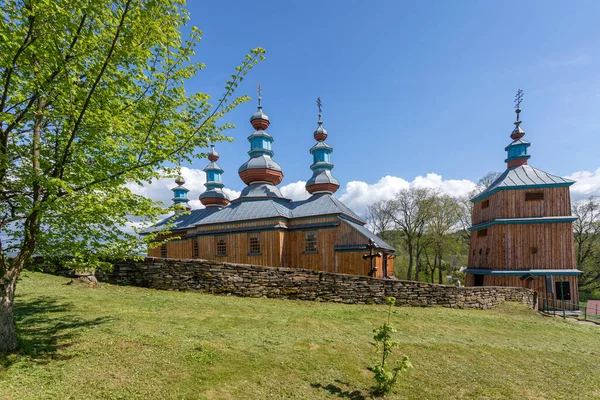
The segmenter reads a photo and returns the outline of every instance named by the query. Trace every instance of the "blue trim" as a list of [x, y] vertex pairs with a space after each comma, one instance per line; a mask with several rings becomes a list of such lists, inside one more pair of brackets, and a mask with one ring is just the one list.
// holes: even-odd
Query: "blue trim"
[[505, 186], [499, 187], [488, 192], [484, 192], [470, 200], [473, 204], [483, 199], [492, 195], [501, 190], [510, 190], [533, 189], [551, 188], [558, 187], [567, 187], [572, 185], [576, 182], [572, 181], [572, 182], [557, 183], [551, 184], [538, 184], [534, 185], [512, 186]]
[[566, 223], [575, 221], [578, 217], [565, 216], [560, 217], [548, 217], [526, 218], [497, 219], [485, 222], [472, 226], [467, 230], [472, 231], [476, 231], [490, 226], [497, 225], [529, 224], [550, 223]]
[[463, 271], [468, 274], [479, 275], [506, 276], [522, 276], [528, 274], [534, 276], [578, 276], [582, 274], [582, 271], [575, 269], [570, 270], [548, 269], [512, 270], [494, 270], [488, 269], [468, 268]]
[[506, 159], [505, 158], [505, 163], [507, 163], [510, 161], [518, 159], [530, 159], [531, 156], [527, 154], [520, 154], [522, 155], [517, 155], [510, 157]]

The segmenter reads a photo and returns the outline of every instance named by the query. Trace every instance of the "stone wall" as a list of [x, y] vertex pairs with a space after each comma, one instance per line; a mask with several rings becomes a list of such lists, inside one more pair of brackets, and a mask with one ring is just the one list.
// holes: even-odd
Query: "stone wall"
[[203, 260], [187, 260], [152, 258], [148, 257], [141, 261], [124, 261], [115, 263], [113, 272], [105, 275], [98, 273], [98, 279], [111, 283], [138, 286], [166, 290], [193, 291], [251, 297], [264, 297], [361, 304], [384, 303], [387, 296], [395, 296], [398, 305], [423, 306], [439, 305], [444, 307], [485, 309], [492, 308], [506, 301], [516, 301], [535, 308], [535, 295], [532, 290], [524, 288], [498, 287], [457, 287], [417, 282], [374, 278], [301, 269], [268, 267], [225, 263]]

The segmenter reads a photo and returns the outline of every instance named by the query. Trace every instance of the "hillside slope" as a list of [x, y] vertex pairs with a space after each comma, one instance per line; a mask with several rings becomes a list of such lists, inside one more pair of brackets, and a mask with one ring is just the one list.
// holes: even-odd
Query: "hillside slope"
[[[386, 307], [332, 304], [264, 299], [251, 299], [104, 285], [100, 290], [65, 284], [68, 279], [27, 271], [19, 283], [17, 297], [17, 322], [22, 345], [21, 352], [0, 359], [0, 399], [74, 399], [97, 398], [122, 399], [203, 398], [214, 399], [311, 398], [370, 398], [371, 374], [366, 368], [377, 361], [371, 343], [373, 329], [384, 320]], [[401, 346], [395, 354], [409, 354], [415, 368], [405, 375], [390, 398], [430, 399], [447, 398], [532, 398], [600, 398], [600, 327], [582, 325], [542, 316], [520, 305], [506, 304], [499, 309], [486, 311], [437, 308], [395, 308], [393, 316]]]

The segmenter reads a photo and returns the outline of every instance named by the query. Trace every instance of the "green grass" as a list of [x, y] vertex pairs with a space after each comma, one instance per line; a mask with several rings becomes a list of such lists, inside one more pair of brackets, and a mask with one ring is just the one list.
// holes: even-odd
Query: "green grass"
[[[254, 299], [163, 291], [106, 285], [101, 290], [66, 284], [65, 278], [27, 272], [19, 283], [16, 304], [16, 316], [22, 348], [19, 352], [0, 359], [0, 399], [79, 399], [92, 398], [125, 399], [201, 398], [214, 399], [272, 399], [370, 398], [372, 375], [366, 368], [375, 364], [376, 358], [371, 345], [372, 329], [384, 321], [386, 308], [382, 306], [347, 305], [264, 299]], [[480, 398], [489, 399], [600, 398], [600, 328], [542, 316], [520, 305], [507, 304], [495, 310], [457, 310], [441, 308], [395, 308], [392, 316], [401, 346], [394, 355], [408, 354], [415, 368], [403, 376], [390, 398], [427, 399]]]

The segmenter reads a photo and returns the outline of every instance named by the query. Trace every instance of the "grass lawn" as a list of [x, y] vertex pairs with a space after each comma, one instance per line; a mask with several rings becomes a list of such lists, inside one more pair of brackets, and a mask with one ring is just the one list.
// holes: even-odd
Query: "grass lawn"
[[[162, 291], [105, 285], [100, 290], [65, 284], [69, 279], [26, 271], [18, 284], [16, 304], [17, 326], [22, 348], [18, 353], [0, 359], [0, 399], [83, 399], [87, 398], [138, 399], [264, 399], [370, 398], [372, 374], [366, 369], [377, 361], [371, 343], [373, 329], [385, 320], [385, 306], [346, 305], [267, 299], [255, 299]], [[489, 399], [600, 398], [600, 327], [587, 326], [540, 315], [520, 305], [506, 304], [495, 310], [459, 310], [440, 308], [395, 308], [392, 316], [401, 346], [394, 355], [408, 354], [415, 368], [403, 376], [390, 398], [427, 399], [480, 398]]]

